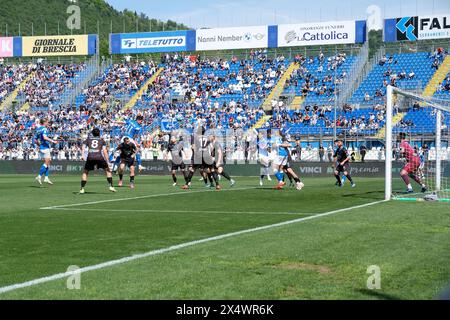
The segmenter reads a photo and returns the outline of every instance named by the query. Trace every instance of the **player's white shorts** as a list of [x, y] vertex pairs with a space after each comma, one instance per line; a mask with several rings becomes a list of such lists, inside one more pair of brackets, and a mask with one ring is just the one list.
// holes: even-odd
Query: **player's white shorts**
[[51, 159], [51, 149], [49, 148], [47, 149], [40, 149], [40, 159]]
[[269, 166], [270, 163], [272, 159], [271, 159], [270, 155], [263, 155], [259, 154], [259, 161], [261, 165], [265, 166]]
[[286, 156], [277, 156], [274, 161], [275, 165], [279, 166], [283, 166], [287, 165], [288, 161], [288, 157]]

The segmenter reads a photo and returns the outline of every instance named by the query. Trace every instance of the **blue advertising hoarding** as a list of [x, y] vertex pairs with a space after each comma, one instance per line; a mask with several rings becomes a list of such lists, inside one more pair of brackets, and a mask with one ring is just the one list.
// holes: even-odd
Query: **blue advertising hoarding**
[[141, 33], [117, 34], [110, 34], [110, 54], [127, 54], [146, 53], [167, 52], [190, 51], [195, 51], [195, 30], [183, 30], [181, 31], [151, 32]]

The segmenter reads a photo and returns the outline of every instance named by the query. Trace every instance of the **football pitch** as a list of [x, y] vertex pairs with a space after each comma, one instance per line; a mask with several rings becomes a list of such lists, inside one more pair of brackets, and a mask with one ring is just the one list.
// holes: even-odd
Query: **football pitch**
[[[173, 187], [170, 176], [137, 176], [135, 190], [124, 187], [114, 194], [108, 192], [104, 176], [91, 176], [84, 195], [78, 195], [80, 177], [71, 175], [53, 175], [54, 186], [38, 187], [32, 175], [0, 175], [0, 299], [433, 299], [450, 283], [450, 205], [445, 203], [384, 201], [384, 179], [355, 178], [358, 187], [334, 187], [334, 177], [304, 179], [305, 187], [301, 192], [291, 188], [273, 190], [273, 180], [260, 187], [258, 178], [236, 178], [237, 184], [232, 188], [222, 179], [223, 189], [219, 192], [205, 188], [201, 182], [194, 179], [191, 191]], [[81, 268], [79, 289], [67, 289], [69, 274], [65, 273], [71, 265]], [[380, 267], [380, 288], [368, 288], [371, 266]]]

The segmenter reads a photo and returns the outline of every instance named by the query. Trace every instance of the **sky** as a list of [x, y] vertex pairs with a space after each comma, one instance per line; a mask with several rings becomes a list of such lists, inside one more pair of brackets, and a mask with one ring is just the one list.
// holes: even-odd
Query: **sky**
[[169, 19], [186, 25], [195, 29], [221, 27], [264, 25], [344, 20], [367, 20], [370, 29], [381, 29], [383, 18], [391, 18], [407, 16], [426, 15], [445, 13], [450, 13], [450, 0], [311, 0], [307, 1], [303, 0], [105, 0], [118, 10], [128, 9], [132, 11], [142, 12], [153, 18], [165, 21]]

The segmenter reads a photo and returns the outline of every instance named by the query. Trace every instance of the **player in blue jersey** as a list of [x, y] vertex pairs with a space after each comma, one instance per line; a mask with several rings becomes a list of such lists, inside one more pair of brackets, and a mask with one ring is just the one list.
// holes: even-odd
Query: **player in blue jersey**
[[277, 171], [275, 175], [278, 181], [276, 188], [281, 190], [285, 184], [283, 180], [284, 176], [284, 173], [288, 174], [295, 181], [296, 189], [301, 190], [304, 186], [299, 177], [293, 170], [290, 166], [290, 160], [291, 158], [289, 149], [291, 146], [287, 137], [286, 133], [283, 133], [282, 136], [276, 135], [272, 138], [273, 143], [273, 147], [277, 150], [277, 155], [274, 162], [276, 167], [275, 168]]
[[419, 155], [420, 163], [419, 167], [417, 171], [417, 175], [421, 181], [425, 181], [425, 167], [426, 155], [426, 151], [428, 148], [426, 144], [422, 147], [423, 148], [417, 149], [417, 154]]
[[35, 140], [39, 147], [40, 157], [44, 162], [41, 167], [38, 176], [35, 178], [39, 185], [42, 185], [42, 177], [45, 175], [44, 182], [51, 185], [54, 184], [50, 181], [49, 176], [51, 157], [51, 144], [55, 144], [58, 142], [48, 137], [48, 120], [44, 118], [40, 120], [40, 125], [36, 131]]
[[264, 136], [262, 131], [261, 131], [258, 136], [258, 140], [257, 144], [258, 150], [259, 162], [261, 166], [260, 171], [260, 186], [263, 186], [263, 180], [266, 175], [268, 177], [267, 178], [270, 182], [272, 180], [270, 176], [270, 168], [271, 160], [272, 160], [270, 156], [270, 144], [268, 139], [269, 138]]
[[114, 151], [110, 153], [108, 159], [111, 164], [112, 164], [111, 171], [111, 172], [115, 173], [117, 171], [118, 165], [117, 163], [116, 165], [116, 151], [115, 153]]
[[138, 166], [138, 170], [141, 171], [145, 168], [143, 167], [142, 166], [142, 162], [140, 153], [141, 143], [140, 145], [141, 140], [141, 136], [143, 133], [142, 123], [144, 118], [140, 115], [138, 115], [135, 120], [129, 120], [126, 122], [126, 126], [125, 135], [131, 137], [132, 141], [132, 143], [134, 143], [137, 148], [136, 157], [136, 163]]
[[414, 147], [414, 151], [418, 154], [420, 161], [419, 169], [423, 170], [425, 165], [425, 155], [424, 148], [420, 148], [420, 150], [418, 147]]

